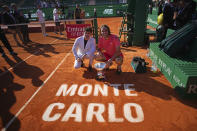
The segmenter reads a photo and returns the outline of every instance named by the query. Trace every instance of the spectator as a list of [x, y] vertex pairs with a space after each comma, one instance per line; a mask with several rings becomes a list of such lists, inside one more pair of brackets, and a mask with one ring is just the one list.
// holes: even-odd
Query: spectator
[[[0, 29], [0, 39], [6, 48], [7, 48], [11, 55], [17, 55], [17, 53], [15, 53], [11, 47], [9, 42], [6, 37], [5, 34], [1, 28]], [[4, 51], [0, 45], [0, 52], [2, 55], [2, 57], [5, 57], [6, 55]]]
[[[27, 23], [29, 23], [29, 20], [26, 18], [25, 17], [23, 13], [17, 9], [17, 7], [15, 3], [12, 3], [11, 6], [12, 10], [12, 14], [15, 18], [18, 24]], [[20, 25], [19, 28], [23, 36], [23, 43], [26, 44], [29, 42], [31, 42], [31, 39], [30, 41], [29, 36], [28, 25]]]
[[163, 0], [159, 0], [158, 5], [158, 17], [162, 12], [164, 1]]
[[49, 7], [48, 6], [46, 1], [43, 1], [43, 7], [45, 8]]
[[36, 13], [38, 18], [39, 23], [40, 21], [41, 27], [41, 28], [43, 36], [48, 36], [48, 34], [46, 34], [45, 25], [45, 21], [42, 10], [40, 8], [42, 7], [39, 5], [36, 7], [38, 8]]
[[92, 64], [94, 59], [94, 55], [96, 48], [95, 40], [92, 36], [91, 38], [92, 33], [92, 29], [93, 28], [90, 27], [86, 28], [83, 36], [77, 38], [74, 43], [72, 50], [75, 57], [74, 67], [75, 69], [79, 68], [83, 66], [83, 60], [85, 59], [89, 59], [89, 64], [88, 71], [91, 71], [92, 69]]
[[152, 0], [149, 4], [149, 14], [152, 14], [153, 7], [153, 3]]
[[[77, 19], [82, 19], [80, 17], [81, 13], [81, 9], [80, 9], [78, 4], [76, 4], [76, 7], [74, 13], [74, 18]], [[79, 21], [76, 21], [77, 24], [81, 24], [83, 22]]]
[[68, 12], [67, 19], [73, 19], [73, 12], [68, 6]]
[[[80, 16], [81, 19], [85, 19], [85, 10], [82, 10]], [[86, 21], [81, 21], [82, 24], [86, 23], [84, 22]]]
[[40, 4], [42, 9], [44, 6], [44, 4], [42, 0], [39, 2], [39, 6]]
[[163, 21], [162, 25], [164, 29], [163, 31], [164, 31], [162, 34], [162, 40], [166, 38], [166, 36], [168, 28], [173, 28], [173, 22], [174, 12], [174, 8], [172, 4], [171, 2], [170, 4], [170, 0], [166, 0], [163, 8]]
[[15, 24], [17, 24], [17, 20], [15, 18], [10, 12], [10, 10], [8, 6], [7, 5], [3, 5], [5, 6], [2, 6], [3, 10], [2, 15], [2, 19], [1, 17], [2, 21], [2, 24], [7, 25], [8, 25], [8, 31], [12, 33], [14, 38], [17, 43], [19, 43], [16, 37], [16, 35], [17, 33], [19, 37], [22, 42], [23, 42], [23, 39], [21, 35], [20, 29], [19, 27], [14, 25]]
[[31, 13], [32, 12], [28, 11], [28, 19], [31, 20]]
[[196, 3], [194, 1], [190, 0], [180, 0], [179, 3], [179, 7], [177, 12], [177, 16], [175, 17], [175, 21], [174, 23], [175, 29], [178, 29], [185, 25], [187, 22], [188, 24], [188, 21], [192, 20], [192, 17], [194, 13], [195, 15]]
[[97, 18], [96, 8], [94, 8], [94, 18]]
[[65, 21], [66, 18], [65, 13], [65, 9], [64, 5], [62, 5], [61, 10], [61, 19], [62, 17]]
[[60, 13], [58, 9], [58, 8], [57, 4], [53, 11], [53, 18], [55, 23], [54, 30], [54, 31], [57, 35], [57, 29], [59, 31], [60, 35], [63, 35], [61, 31], [60, 24], [59, 15]]
[[105, 61], [106, 63], [106, 67], [104, 68], [109, 69], [110, 65], [111, 66], [113, 61], [115, 61], [117, 65], [117, 69], [116, 72], [117, 74], [121, 74], [122, 71], [121, 68], [123, 61], [123, 54], [121, 53], [120, 44], [119, 38], [115, 35], [111, 34], [110, 29], [107, 25], [103, 25], [102, 27], [101, 25], [101, 37], [99, 38], [98, 45], [98, 51], [95, 57], [96, 60], [99, 61]]
[[[0, 39], [6, 48], [7, 48], [11, 55], [17, 55], [17, 53], [15, 53], [11, 47], [9, 42], [6, 37], [5, 34], [1, 28], [0, 26], [0, 38]], [[2, 55], [2, 57], [5, 57], [6, 55], [4, 51], [0, 45], [0, 52]], [[1, 26], [1, 11], [0, 13], [0, 24]]]
[[61, 7], [60, 4], [59, 0], [56, 0], [55, 3], [58, 7], [59, 9]]

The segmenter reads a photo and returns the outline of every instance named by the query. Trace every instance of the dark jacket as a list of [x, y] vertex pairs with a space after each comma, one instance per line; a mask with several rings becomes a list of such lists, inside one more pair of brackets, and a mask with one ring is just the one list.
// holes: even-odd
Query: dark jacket
[[26, 16], [22, 15], [24, 14], [20, 12], [22, 11], [17, 10], [12, 10], [12, 14], [16, 20], [17, 23], [28, 23], [29, 22], [27, 18], [24, 17]]
[[168, 26], [169, 27], [173, 25], [173, 20], [174, 12], [174, 8], [171, 3], [166, 3], [165, 5], [164, 3], [163, 12], [163, 22], [164, 26], [166, 23]]
[[11, 24], [16, 24], [16, 21], [13, 15], [7, 12], [4, 12], [2, 15], [2, 23], [6, 25]]
[[178, 14], [175, 21], [176, 21], [177, 28], [180, 28], [184, 25], [189, 21], [192, 20], [192, 16], [195, 12], [196, 7], [196, 3], [192, 1], [188, 3], [187, 2], [184, 8], [183, 6], [183, 8], [178, 10]]

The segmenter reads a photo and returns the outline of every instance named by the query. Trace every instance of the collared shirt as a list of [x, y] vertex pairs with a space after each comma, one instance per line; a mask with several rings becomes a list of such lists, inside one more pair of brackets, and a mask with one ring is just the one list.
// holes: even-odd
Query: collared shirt
[[103, 38], [105, 37], [100, 37], [98, 43], [98, 49], [99, 47], [102, 51], [102, 48], [104, 52], [102, 52], [110, 56], [111, 57], [115, 54], [116, 50], [116, 47], [120, 46], [120, 41], [116, 35], [110, 34], [112, 35], [109, 35], [108, 39]]
[[36, 13], [37, 13], [37, 15], [39, 22], [43, 23], [45, 20], [43, 16], [43, 14], [42, 10], [38, 9]]
[[53, 18], [55, 22], [59, 22], [59, 18], [58, 9], [55, 8], [53, 11]]

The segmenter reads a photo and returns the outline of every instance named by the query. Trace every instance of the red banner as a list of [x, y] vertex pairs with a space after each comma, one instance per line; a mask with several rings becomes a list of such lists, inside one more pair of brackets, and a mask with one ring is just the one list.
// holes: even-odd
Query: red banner
[[83, 35], [86, 27], [91, 27], [91, 25], [89, 24], [66, 24], [66, 26], [67, 38], [76, 38]]

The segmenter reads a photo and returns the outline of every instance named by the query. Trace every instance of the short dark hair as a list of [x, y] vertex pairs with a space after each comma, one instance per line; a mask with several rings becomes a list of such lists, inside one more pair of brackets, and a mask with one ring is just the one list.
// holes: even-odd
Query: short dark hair
[[85, 32], [89, 32], [92, 33], [92, 28], [91, 27], [87, 27], [86, 29], [85, 27]]
[[[107, 28], [108, 32], [108, 35], [112, 34], [111, 33], [109, 26], [105, 25], [102, 25], [100, 29], [105, 28]], [[101, 32], [101, 31], [100, 30], [100, 32]]]

